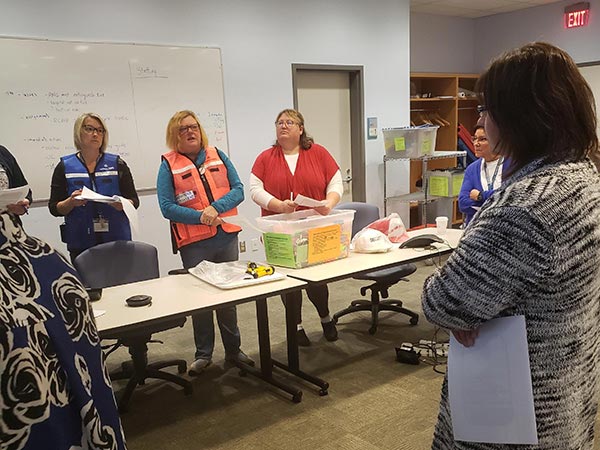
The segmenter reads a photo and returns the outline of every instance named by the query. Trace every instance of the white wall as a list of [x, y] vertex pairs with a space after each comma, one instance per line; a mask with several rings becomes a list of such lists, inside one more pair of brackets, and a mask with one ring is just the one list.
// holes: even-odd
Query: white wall
[[475, 59], [478, 72], [483, 71], [493, 58], [508, 50], [536, 40], [542, 40], [558, 46], [568, 52], [577, 63], [600, 61], [600, 0], [590, 0], [590, 7], [591, 11], [588, 26], [574, 29], [565, 29], [563, 21], [564, 8], [577, 2], [569, 0], [561, 2], [514, 12], [491, 16], [475, 20], [475, 33], [477, 37], [475, 48]]
[[[406, 125], [408, 121], [409, 25], [409, 0], [378, 0], [376, 6], [361, 0], [305, 0], [301, 2], [288, 0], [270, 1], [224, 0], [213, 2], [193, 0], [108, 0], [98, 3], [79, 0], [0, 0], [0, 29], [3, 36], [46, 38], [50, 39], [208, 46], [222, 48], [224, 84], [230, 155], [244, 182], [248, 179], [252, 163], [259, 152], [269, 146], [274, 138], [273, 119], [281, 109], [292, 106], [291, 63], [364, 65], [365, 117], [378, 117], [380, 127]], [[141, 214], [143, 231], [137, 238], [158, 245], [161, 257], [161, 271], [180, 266], [179, 258], [171, 256], [167, 223], [159, 213], [155, 195], [142, 196]], [[382, 166], [383, 144], [381, 138], [366, 142], [367, 201], [382, 205]], [[24, 222], [27, 230], [62, 249], [58, 236], [58, 220], [51, 217], [45, 206], [33, 208]], [[258, 214], [258, 208], [247, 198], [240, 209], [241, 214], [251, 219]], [[248, 240], [258, 234], [246, 229], [239, 238]], [[18, 158], [20, 149], [10, 149]], [[253, 259], [256, 253], [242, 255]], [[148, 161], [158, 167], [159, 161]], [[194, 105], [180, 105], [192, 109]]]
[[426, 14], [412, 13], [410, 17], [411, 24], [410, 39], [410, 72], [477, 73], [474, 59], [475, 31], [475, 23], [473, 19]]

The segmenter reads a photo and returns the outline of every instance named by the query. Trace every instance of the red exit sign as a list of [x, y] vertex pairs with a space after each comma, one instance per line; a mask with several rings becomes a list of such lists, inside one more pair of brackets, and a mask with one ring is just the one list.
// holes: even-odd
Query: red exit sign
[[567, 7], [565, 8], [564, 15], [565, 28], [574, 28], [578, 27], [587, 26], [589, 21], [590, 3], [588, 2], [582, 2]]

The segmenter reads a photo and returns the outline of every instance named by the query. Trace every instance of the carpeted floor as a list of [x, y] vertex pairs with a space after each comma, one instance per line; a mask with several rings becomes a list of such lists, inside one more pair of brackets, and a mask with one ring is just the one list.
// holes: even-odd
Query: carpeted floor
[[[299, 450], [333, 449], [348, 450], [429, 450], [436, 420], [443, 375], [436, 373], [430, 365], [407, 365], [396, 362], [394, 348], [404, 342], [417, 343], [420, 339], [434, 340], [434, 328], [421, 316], [418, 326], [410, 326], [406, 316], [388, 312], [382, 313], [379, 329], [375, 335], [369, 335], [370, 313], [357, 313], [343, 317], [338, 325], [339, 340], [331, 344], [324, 339], [318, 317], [312, 304], [305, 298], [303, 305], [304, 326], [312, 342], [311, 346], [300, 350], [301, 368], [330, 382], [329, 395], [321, 397], [314, 386], [300, 383], [304, 395], [301, 403], [293, 404], [288, 395], [250, 376], [240, 377], [237, 368], [224, 368], [222, 345], [218, 336], [212, 365], [199, 377], [193, 379], [194, 394], [188, 398], [174, 385], [154, 380], [136, 389], [128, 412], [121, 417], [130, 450], [204, 449], [241, 450], [253, 449], [276, 450], [288, 449]], [[161, 333], [155, 337], [164, 341], [164, 345], [150, 344], [150, 360], [177, 356], [192, 361], [194, 352], [191, 325], [189, 319], [184, 328]], [[390, 298], [401, 298], [407, 307], [420, 313], [420, 294], [424, 280], [435, 268], [421, 264], [415, 274], [390, 290]], [[285, 361], [285, 332], [283, 307], [279, 298], [271, 298], [268, 303], [273, 357]], [[242, 335], [242, 347], [247, 354], [258, 360], [258, 346], [254, 303], [238, 306], [238, 321]], [[359, 290], [365, 283], [353, 279], [330, 284], [330, 306], [332, 314], [360, 296]], [[128, 358], [126, 350], [119, 350], [109, 357], [109, 370]], [[117, 394], [124, 384], [117, 381], [114, 386]], [[442, 332], [436, 339], [448, 340]], [[284, 372], [276, 371], [284, 378], [289, 378]], [[444, 371], [446, 366], [438, 366], [438, 370]]]

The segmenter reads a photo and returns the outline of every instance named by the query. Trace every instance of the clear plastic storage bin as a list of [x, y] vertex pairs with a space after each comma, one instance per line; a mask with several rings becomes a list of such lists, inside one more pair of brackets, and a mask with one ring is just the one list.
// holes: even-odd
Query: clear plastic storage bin
[[464, 178], [464, 170], [460, 169], [455, 170], [441, 170], [427, 171], [426, 174], [428, 190], [428, 196], [451, 197], [455, 197], [459, 195]]
[[323, 216], [312, 210], [303, 210], [292, 213], [267, 216], [256, 219], [258, 226], [262, 231], [266, 257], [269, 264], [293, 268], [299, 268], [348, 257], [352, 231], [352, 224], [355, 211], [351, 210], [332, 210], [329, 215]]
[[438, 126], [431, 126], [427, 127], [383, 128], [383, 133], [386, 156], [390, 158], [418, 158], [427, 155], [432, 155], [435, 149]]

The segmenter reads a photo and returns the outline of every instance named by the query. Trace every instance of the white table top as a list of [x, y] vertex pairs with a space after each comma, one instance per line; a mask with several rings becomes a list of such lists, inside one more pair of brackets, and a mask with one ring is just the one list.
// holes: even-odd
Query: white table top
[[[347, 258], [299, 269], [277, 267], [277, 270], [290, 276], [303, 280], [316, 283], [329, 282], [350, 277], [357, 274], [393, 266], [403, 262], [407, 263], [434, 257], [452, 252], [457, 245], [463, 233], [463, 230], [448, 229], [445, 234], [439, 236], [450, 245], [435, 243], [436, 250], [415, 249], [413, 248], [399, 249], [397, 244], [390, 252], [369, 254], [351, 252]], [[436, 228], [425, 228], [409, 232], [410, 237], [424, 234], [436, 234]]]
[[[93, 303], [93, 310], [98, 311], [107, 311], [102, 315], [96, 318], [98, 332], [114, 331], [131, 328], [163, 319], [187, 316], [196, 311], [228, 304], [232, 305], [254, 300], [263, 297], [272, 296], [304, 286], [305, 282], [287, 277], [283, 279], [267, 283], [227, 290], [223, 290], [213, 286], [191, 275], [173, 275], [151, 280], [134, 283], [103, 289], [101, 300]], [[139, 294], [152, 295], [152, 302], [151, 306], [129, 307], [125, 302], [126, 298]]]

